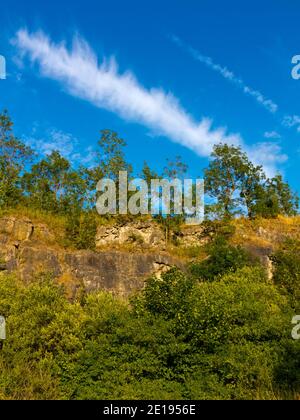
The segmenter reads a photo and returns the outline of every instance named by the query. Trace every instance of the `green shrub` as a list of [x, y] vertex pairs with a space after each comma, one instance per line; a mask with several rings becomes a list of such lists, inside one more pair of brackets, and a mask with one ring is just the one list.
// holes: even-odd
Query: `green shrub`
[[[173, 325], [172, 329], [178, 342], [187, 345], [174, 369], [180, 375], [184, 375], [185, 395], [189, 398], [222, 398], [226, 399], [263, 398], [276, 398], [275, 390], [279, 383], [275, 379], [285, 368], [289, 371], [289, 364], [283, 367], [281, 353], [283, 343], [290, 338], [292, 312], [287, 300], [275, 286], [268, 284], [264, 270], [259, 267], [245, 267], [211, 283], [195, 283], [179, 272], [174, 270], [164, 275], [161, 280], [152, 278], [147, 284], [142, 297], [137, 300], [137, 313], [142, 314], [142, 306], [156, 318], [161, 316]], [[285, 381], [285, 390], [290, 389]], [[298, 384], [294, 381], [295, 389]]]
[[273, 277], [275, 284], [279, 286], [282, 290], [288, 293], [292, 302], [294, 308], [300, 310], [300, 241], [292, 240], [287, 240], [281, 247], [278, 251], [273, 254], [272, 258], [274, 270]]
[[176, 269], [171, 270], [160, 278], [152, 278], [146, 282], [145, 289], [133, 298], [130, 305], [106, 292], [99, 292], [84, 296], [81, 302], [71, 302], [66, 299], [63, 289], [55, 284], [51, 278], [42, 276], [25, 285], [12, 276], [0, 275], [0, 313], [7, 318], [7, 337], [0, 352], [0, 399], [242, 399], [295, 398], [299, 389], [299, 343], [291, 339], [291, 318], [294, 313], [289, 304], [287, 296], [281, 293], [280, 289], [266, 281], [264, 270], [259, 267], [245, 267], [211, 282], [201, 283]]
[[207, 246], [208, 258], [200, 262], [195, 262], [190, 265], [191, 274], [196, 278], [206, 281], [213, 281], [216, 277], [221, 276], [229, 272], [233, 272], [245, 266], [252, 265], [255, 261], [241, 246], [233, 246], [228, 243], [224, 236], [217, 236], [213, 242]]
[[66, 223], [65, 237], [64, 244], [67, 246], [72, 246], [78, 249], [89, 249], [93, 250], [95, 247], [95, 240], [97, 228], [96, 216], [93, 211], [83, 211], [79, 212], [69, 212]]

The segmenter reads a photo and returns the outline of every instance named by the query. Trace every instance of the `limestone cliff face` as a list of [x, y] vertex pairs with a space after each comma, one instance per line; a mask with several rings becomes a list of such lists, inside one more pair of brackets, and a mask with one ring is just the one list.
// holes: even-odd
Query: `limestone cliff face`
[[[46, 225], [40, 224], [33, 224], [29, 219], [23, 218], [5, 217], [0, 219], [0, 270], [18, 273], [24, 281], [28, 281], [39, 272], [49, 272], [59, 281], [65, 284], [69, 289], [72, 296], [80, 286], [88, 291], [97, 290], [107, 290], [126, 297], [135, 290], [143, 287], [145, 278], [153, 274], [159, 276], [163, 272], [176, 265], [182, 267], [181, 263], [164, 252], [145, 252], [145, 248], [138, 249], [134, 252], [126, 252], [117, 250], [79, 251], [72, 251], [60, 248], [55, 243], [55, 238]], [[153, 232], [149, 237], [149, 244], [158, 240], [158, 232]], [[110, 245], [109, 239], [106, 245]]]
[[162, 272], [166, 271], [176, 265], [180, 265], [176, 260], [166, 255], [153, 254], [131, 253], [117, 251], [99, 252], [82, 251], [78, 252], [65, 254], [65, 260], [64, 262], [72, 276], [78, 279], [82, 279], [86, 290], [91, 291], [96, 289], [113, 291], [119, 295], [125, 296], [130, 294], [135, 290], [142, 288], [145, 278], [153, 274], [160, 276]]
[[[78, 289], [84, 289], [88, 291], [99, 290], [107, 290], [122, 296], [128, 296], [135, 290], [143, 287], [145, 279], [153, 274], [159, 276], [173, 266], [185, 269], [182, 261], [168, 254], [164, 234], [159, 225], [150, 220], [143, 221], [139, 220], [130, 223], [104, 226], [99, 226], [95, 240], [96, 251], [76, 251], [64, 248], [59, 245], [56, 237], [46, 224], [33, 222], [27, 218], [7, 216], [0, 218], [0, 271], [15, 272], [26, 282], [39, 273], [49, 273], [60, 282], [64, 284], [71, 297], [75, 295]], [[231, 240], [233, 244], [241, 245], [254, 255], [259, 258], [266, 268], [270, 279], [272, 278], [272, 266], [269, 256], [284, 239], [288, 237], [300, 239], [300, 217], [287, 219], [281, 218], [273, 220], [265, 220], [251, 221], [244, 219], [239, 219], [233, 222], [235, 226], [235, 233]], [[203, 226], [184, 226], [176, 239], [177, 246], [182, 249], [202, 245], [211, 239], [205, 232]]]
[[[107, 247], [117, 247], [121, 245], [131, 244], [135, 244], [142, 248], [157, 248], [163, 250], [166, 244], [164, 233], [159, 225], [150, 220], [146, 221], [142, 221], [138, 221], [109, 226], [100, 226], [97, 231], [96, 240], [96, 245], [98, 248]], [[186, 247], [203, 244], [206, 243], [208, 238], [204, 238], [202, 234], [204, 230], [202, 226], [187, 226], [183, 227], [181, 233], [175, 238], [179, 246]]]

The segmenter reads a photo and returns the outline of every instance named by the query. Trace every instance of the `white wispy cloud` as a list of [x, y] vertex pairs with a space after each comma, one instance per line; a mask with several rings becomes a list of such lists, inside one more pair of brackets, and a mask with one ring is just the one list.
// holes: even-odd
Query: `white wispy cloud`
[[281, 135], [276, 131], [267, 131], [264, 133], [264, 137], [267, 139], [281, 139]]
[[296, 115], [294, 115], [290, 116], [288, 115], [283, 118], [282, 123], [284, 126], [290, 128], [295, 127], [298, 132], [300, 133], [300, 116]]
[[178, 46], [189, 53], [194, 59], [204, 64], [212, 70], [220, 74], [224, 78], [232, 83], [242, 90], [245, 94], [252, 97], [261, 105], [268, 111], [273, 114], [278, 111], [278, 105], [270, 99], [266, 98], [261, 92], [247, 85], [242, 79], [238, 77], [230, 70], [225, 66], [215, 63], [212, 58], [204, 55], [189, 45], [185, 43], [179, 38], [173, 35], [169, 38]]
[[97, 57], [86, 42], [78, 37], [74, 39], [72, 49], [68, 50], [64, 43], [55, 44], [42, 32], [30, 33], [25, 29], [21, 29], [16, 34], [14, 42], [22, 56], [28, 55], [31, 61], [38, 64], [42, 75], [60, 82], [68, 93], [86, 100], [100, 108], [114, 112], [124, 119], [142, 124], [156, 134], [165, 136], [174, 141], [194, 151], [201, 156], [208, 156], [214, 144], [221, 142], [232, 144], [243, 144], [239, 134], [228, 135], [226, 128], [213, 128], [211, 119], [204, 118], [199, 122], [194, 120], [173, 95], [160, 89], [147, 89], [141, 85], [131, 72], [120, 74], [116, 61], [112, 59], [108, 60], [104, 59], [102, 63], [98, 64]]
[[[42, 75], [51, 79], [58, 81], [69, 94], [83, 99], [99, 107], [113, 112], [124, 119], [142, 124], [156, 134], [163, 135], [171, 140], [192, 150], [201, 156], [208, 156], [214, 145], [221, 142], [241, 146], [257, 164], [262, 164], [269, 175], [276, 173], [277, 164], [286, 161], [286, 156], [282, 154], [280, 146], [269, 143], [259, 143], [254, 146], [245, 145], [239, 134], [228, 135], [225, 128], [213, 129], [213, 123], [210, 119], [204, 118], [199, 122], [195, 121], [172, 94], [160, 89], [147, 89], [141, 85], [131, 72], [121, 74], [114, 59], [104, 60], [99, 64], [96, 56], [87, 43], [78, 37], [74, 39], [72, 48], [68, 50], [64, 43], [55, 44], [41, 31], [31, 34], [25, 29], [21, 29], [17, 33], [13, 42], [17, 47], [21, 57], [28, 55], [32, 63], [38, 64]], [[75, 148], [77, 141], [71, 135], [54, 130], [47, 140], [39, 140], [37, 145], [45, 154], [56, 149], [71, 160], [80, 160], [84, 164], [84, 157], [77, 154]], [[91, 147], [86, 153], [86, 163], [91, 162], [95, 156]], [[220, 69], [224, 76], [234, 80], [234, 75], [225, 68]]]
[[87, 147], [82, 153], [78, 153], [78, 147], [79, 143], [78, 139], [71, 134], [52, 128], [47, 130], [42, 138], [36, 136], [36, 130], [34, 130], [32, 135], [25, 137], [25, 143], [36, 151], [37, 151], [39, 156], [44, 157], [51, 154], [54, 151], [59, 151], [62, 156], [66, 158], [74, 164], [80, 164], [89, 166], [93, 164], [96, 156], [95, 152], [91, 146]]
[[279, 144], [271, 142], [260, 142], [251, 146], [246, 150], [248, 154], [250, 159], [256, 164], [263, 166], [264, 170], [268, 177], [273, 177], [278, 171], [278, 165], [285, 163], [288, 159], [288, 155], [282, 152], [282, 148]]
[[84, 151], [84, 153], [82, 154], [78, 153], [74, 153], [72, 156], [73, 161], [80, 163], [82, 165], [86, 166], [90, 168], [94, 166], [95, 166], [97, 159], [97, 154], [95, 150], [92, 146], [88, 146]]
[[44, 156], [50, 154], [55, 150], [59, 151], [65, 158], [70, 158], [74, 151], [75, 146], [78, 144], [78, 141], [71, 135], [55, 129], [51, 129], [46, 132], [43, 138], [36, 137], [36, 130], [34, 130], [33, 135], [25, 137], [25, 141], [27, 145], [35, 149], [39, 154]]

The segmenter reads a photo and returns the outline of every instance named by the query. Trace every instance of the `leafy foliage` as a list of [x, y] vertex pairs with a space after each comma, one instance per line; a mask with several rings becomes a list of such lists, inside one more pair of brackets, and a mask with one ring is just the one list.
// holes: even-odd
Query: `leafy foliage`
[[278, 251], [273, 254], [272, 259], [274, 267], [274, 282], [288, 294], [291, 300], [294, 307], [300, 309], [300, 242], [298, 241], [289, 239], [284, 243]]
[[0, 311], [7, 319], [7, 338], [0, 353], [0, 370], [1, 399], [187, 399], [244, 399], [294, 397], [299, 389], [299, 377], [297, 370], [299, 344], [289, 338], [291, 317], [293, 312], [286, 298], [277, 287], [267, 282], [261, 269], [244, 267], [213, 282], [199, 283], [175, 269], [163, 275], [161, 279], [153, 278], [148, 281], [144, 290], [133, 298], [130, 305], [104, 292], [93, 293], [78, 301], [70, 302], [65, 298], [63, 289], [46, 276], [35, 279], [26, 286], [13, 277], [0, 274]]
[[0, 116], [0, 207], [7, 207], [17, 205], [22, 196], [20, 186], [21, 174], [33, 154], [32, 150], [13, 135], [13, 124], [6, 110]]
[[78, 249], [88, 249], [93, 250], [95, 247], [95, 240], [97, 228], [96, 218], [93, 210], [83, 212], [73, 209], [73, 211], [69, 211], [66, 226], [65, 240], [64, 242], [66, 246], [73, 246]]
[[[42, 275], [26, 284], [6, 273], [0, 273], [0, 312], [7, 320], [7, 337], [0, 349], [0, 399], [219, 399], [298, 398], [300, 389], [299, 368], [299, 343], [290, 338], [292, 317], [299, 308], [300, 247], [298, 242], [288, 242], [274, 254], [274, 284], [268, 282], [264, 271], [242, 248], [230, 245], [228, 239], [233, 232], [231, 224], [207, 221], [204, 225], [205, 232], [215, 239], [206, 247], [207, 259], [193, 264], [188, 274], [175, 269], [147, 281], [145, 288], [128, 302], [104, 292], [81, 296], [71, 302], [67, 298], [67, 292], [47, 275]], [[5, 111], [0, 117], [0, 208], [14, 208], [20, 202], [32, 209], [66, 219], [64, 245], [93, 249], [97, 224], [95, 211], [96, 185], [100, 178], [107, 177], [117, 180], [119, 172], [126, 170], [132, 175], [132, 168], [126, 161], [124, 151], [125, 141], [110, 129], [102, 131], [94, 166], [88, 168], [76, 167], [56, 150], [44, 157], [38, 157], [13, 134], [13, 124]], [[253, 165], [241, 150], [233, 146], [216, 145], [211, 162], [205, 173], [207, 191], [212, 198], [211, 213], [225, 220], [245, 211], [249, 217], [275, 217], [279, 214], [292, 215], [297, 211], [298, 199], [279, 175], [270, 180], [266, 178], [261, 167]], [[142, 175], [148, 184], [152, 178], [174, 178], [184, 176], [188, 167], [179, 158], [170, 163], [159, 176], [145, 163]], [[182, 219], [174, 213], [174, 196], [170, 216], [157, 218], [165, 230], [167, 241], [179, 232]]]
[[[101, 178], [110, 178], [116, 182], [117, 207], [119, 203], [118, 190], [119, 172], [127, 170], [129, 181], [132, 177], [133, 167], [127, 162], [124, 150], [126, 143], [116, 132], [107, 129], [102, 131], [94, 153], [94, 160], [89, 167], [75, 165], [57, 150], [41, 157], [13, 135], [13, 123], [5, 110], [0, 116], [0, 209], [14, 208], [20, 204], [35, 210], [68, 217], [64, 242], [78, 248], [94, 247], [94, 242], [91, 238], [96, 228], [96, 217], [95, 206], [97, 198], [96, 186]], [[211, 204], [206, 205], [207, 217], [212, 220], [216, 216], [222, 219], [227, 219], [246, 211], [249, 217], [261, 216], [271, 218], [280, 215], [296, 215], [298, 208], [298, 198], [279, 174], [271, 179], [267, 179], [261, 167], [254, 165], [240, 148], [223, 144], [214, 146], [209, 166], [205, 171], [205, 190], [212, 199]], [[166, 242], [173, 242], [176, 246], [182, 223], [189, 214], [175, 214], [176, 199], [174, 189], [170, 190], [170, 214], [163, 214], [163, 204], [160, 214], [153, 216], [165, 232]], [[150, 192], [151, 179], [164, 180], [184, 179], [189, 167], [177, 156], [174, 161], [168, 160], [166, 167], [158, 174], [145, 161], [141, 176], [147, 183]], [[155, 198], [148, 196], [148, 208], [161, 197], [161, 191], [155, 191]], [[193, 201], [195, 205], [195, 186], [192, 186]], [[106, 215], [107, 220], [118, 215]], [[128, 200], [134, 193], [128, 192]]]
[[242, 214], [244, 207], [249, 218], [258, 216], [267, 217], [275, 217], [280, 214], [289, 216], [297, 214], [299, 198], [291, 190], [288, 184], [284, 182], [282, 176], [278, 175], [271, 179], [267, 179], [262, 167], [254, 165], [240, 147], [230, 146], [226, 144], [220, 144], [215, 146], [211, 156], [212, 159], [208, 167], [205, 171], [205, 184], [207, 193], [216, 201], [207, 207], [207, 212], [216, 215], [217, 217], [227, 219], [232, 217], [236, 214]]
[[230, 245], [227, 240], [223, 235], [217, 235], [213, 242], [206, 246], [206, 250], [208, 255], [208, 258], [200, 262], [196, 262], [192, 263], [190, 268], [193, 276], [201, 280], [211, 281], [215, 279], [216, 277], [221, 276], [229, 272], [234, 272], [238, 269], [248, 265], [252, 265], [255, 261], [253, 259], [242, 247]]

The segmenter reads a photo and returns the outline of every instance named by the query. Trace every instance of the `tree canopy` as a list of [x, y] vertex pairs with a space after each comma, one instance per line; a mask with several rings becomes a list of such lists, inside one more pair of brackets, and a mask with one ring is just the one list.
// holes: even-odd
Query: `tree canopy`
[[[89, 225], [91, 230], [87, 238], [92, 237], [95, 227], [95, 206], [97, 199], [96, 185], [101, 178], [110, 178], [118, 185], [119, 171], [127, 171], [129, 181], [133, 178], [135, 173], [131, 164], [127, 162], [125, 153], [126, 141], [112, 130], [102, 130], [94, 152], [94, 160], [90, 166], [76, 165], [56, 149], [43, 157], [15, 136], [13, 130], [13, 123], [6, 110], [0, 116], [0, 209], [22, 205], [54, 214], [68, 215], [68, 238], [85, 237], [82, 231]], [[204, 171], [205, 192], [210, 199], [205, 206], [207, 219], [226, 219], [245, 214], [250, 218], [259, 217], [271, 218], [280, 215], [292, 216], [298, 213], [298, 198], [279, 173], [271, 179], [267, 177], [262, 167], [252, 163], [240, 147], [224, 144], [216, 144], [213, 149], [208, 166]], [[151, 168], [145, 161], [141, 176], [150, 188], [152, 179], [172, 181], [176, 178], [182, 180], [188, 175], [188, 165], [179, 157], [167, 161], [167, 165], [160, 172]], [[186, 215], [178, 215], [175, 211], [175, 191], [171, 189], [169, 208], [170, 214], [161, 214], [153, 217], [164, 227], [167, 242], [171, 238], [175, 238]], [[148, 196], [148, 207], [151, 208], [151, 202], [160, 198], [161, 193], [157, 190], [155, 198]], [[83, 240], [78, 240], [78, 245], [82, 246]], [[129, 191], [128, 199], [133, 195]], [[92, 243], [87, 239], [87, 243]]]

